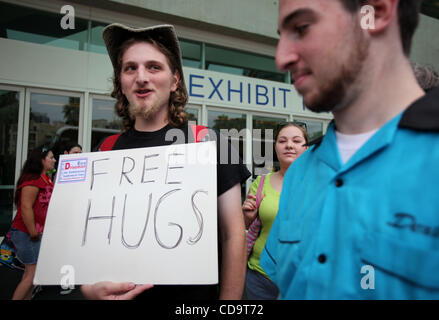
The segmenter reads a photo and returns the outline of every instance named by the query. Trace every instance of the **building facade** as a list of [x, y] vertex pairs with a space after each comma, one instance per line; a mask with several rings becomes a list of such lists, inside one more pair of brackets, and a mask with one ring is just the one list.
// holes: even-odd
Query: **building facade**
[[[188, 113], [190, 121], [221, 130], [228, 135], [254, 175], [267, 171], [273, 165], [269, 150], [272, 146], [272, 130], [282, 121], [297, 121], [306, 125], [311, 139], [323, 134], [332, 118], [331, 114], [318, 114], [308, 111], [292, 85], [288, 74], [276, 70], [274, 59], [276, 44], [277, 1], [256, 0], [184, 0], [159, 0], [139, 1], [129, 0], [65, 1], [49, 0], [0, 0], [0, 218], [0, 237], [6, 232], [13, 215], [13, 199], [14, 187], [29, 151], [40, 144], [52, 144], [57, 157], [69, 143], [79, 142], [85, 152], [92, 151], [104, 137], [119, 131], [121, 121], [113, 112], [114, 100], [110, 97], [112, 68], [102, 37], [102, 30], [107, 24], [118, 22], [138, 27], [160, 24], [175, 24], [182, 50], [185, 79], [189, 93]], [[423, 15], [412, 58], [417, 62], [430, 64], [439, 69], [439, 44], [429, 37], [439, 30], [437, 19]], [[249, 186], [250, 180], [243, 188], [243, 194]]]

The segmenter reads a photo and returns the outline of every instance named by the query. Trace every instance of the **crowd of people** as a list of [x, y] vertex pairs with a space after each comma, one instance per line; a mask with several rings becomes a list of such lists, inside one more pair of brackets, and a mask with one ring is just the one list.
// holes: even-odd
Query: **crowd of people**
[[[294, 122], [280, 124], [276, 130], [274, 147], [279, 169], [254, 179], [245, 201], [241, 202], [241, 186], [251, 175], [242, 161], [236, 164], [217, 161], [217, 196], [219, 227], [219, 260], [220, 280], [218, 285], [161, 285], [103, 282], [80, 287], [86, 299], [251, 299], [429, 299], [439, 298], [439, 279], [435, 271], [439, 257], [437, 235], [419, 231], [415, 222], [409, 225], [403, 218], [408, 217], [431, 230], [439, 227], [437, 184], [439, 172], [439, 77], [433, 69], [408, 62], [412, 39], [418, 23], [421, 0], [335, 1], [279, 0], [278, 41], [276, 63], [279, 70], [290, 72], [296, 90], [302, 95], [307, 108], [316, 112], [332, 112], [334, 118], [323, 137], [309, 142], [306, 129]], [[184, 79], [180, 47], [173, 25], [162, 25], [144, 28], [133, 28], [117, 23], [105, 27], [103, 36], [114, 70], [112, 95], [116, 100], [115, 111], [123, 121], [123, 132], [101, 143], [101, 151], [170, 145], [174, 142], [165, 139], [170, 129], [181, 129], [187, 143], [196, 140], [189, 129], [185, 110], [188, 94]], [[13, 299], [30, 298], [47, 207], [54, 184], [46, 173], [54, 169], [55, 162], [52, 150], [38, 147], [31, 152], [23, 168], [15, 194], [17, 214], [12, 226], [12, 237], [19, 259], [26, 265], [23, 277], [14, 294]], [[374, 28], [361, 28], [361, 5], [365, 2], [373, 6], [375, 14]], [[363, 287], [362, 266], [372, 266], [376, 286]], [[255, 236], [247, 254], [246, 229]], [[72, 145], [64, 153], [83, 152], [80, 145]], [[229, 143], [228, 158], [235, 157]], [[223, 151], [218, 147], [218, 160]]]

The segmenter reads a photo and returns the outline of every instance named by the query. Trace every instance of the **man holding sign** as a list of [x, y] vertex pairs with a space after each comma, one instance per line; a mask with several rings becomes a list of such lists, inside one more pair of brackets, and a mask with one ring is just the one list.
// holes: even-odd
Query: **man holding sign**
[[[120, 24], [111, 24], [104, 29], [103, 35], [114, 70], [112, 97], [117, 99], [115, 108], [118, 115], [123, 119], [124, 129], [123, 134], [113, 136], [103, 142], [99, 149], [103, 151], [162, 146], [177, 143], [186, 143], [199, 141], [197, 131], [188, 126], [184, 110], [188, 97], [183, 75], [180, 47], [173, 26], [163, 25], [139, 29], [130, 28]], [[232, 165], [231, 160], [236, 153], [227, 141], [227, 155], [221, 157], [220, 140], [217, 145], [217, 184], [220, 248], [220, 285], [189, 285], [156, 286], [152, 289], [150, 285], [136, 286], [131, 283], [100, 282], [93, 285], [84, 285], [81, 289], [85, 297], [91, 299], [130, 299], [143, 292], [142, 296], [151, 299], [217, 299], [219, 290], [219, 299], [241, 299], [245, 276], [246, 259], [245, 248], [245, 232], [241, 204], [241, 184], [251, 175], [241, 161]]]

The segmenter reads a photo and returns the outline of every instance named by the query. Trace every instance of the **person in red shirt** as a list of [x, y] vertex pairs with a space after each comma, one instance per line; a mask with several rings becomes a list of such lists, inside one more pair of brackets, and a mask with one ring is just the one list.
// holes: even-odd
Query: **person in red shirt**
[[25, 163], [18, 181], [14, 199], [17, 207], [17, 213], [12, 225], [11, 234], [11, 238], [17, 250], [17, 257], [25, 266], [24, 274], [13, 295], [12, 300], [30, 300], [32, 295], [33, 283], [41, 240], [41, 236], [43, 231], [48, 207], [53, 188], [53, 183], [50, 178], [46, 173], [53, 170], [56, 162], [52, 151], [43, 147], [38, 147], [32, 151]]

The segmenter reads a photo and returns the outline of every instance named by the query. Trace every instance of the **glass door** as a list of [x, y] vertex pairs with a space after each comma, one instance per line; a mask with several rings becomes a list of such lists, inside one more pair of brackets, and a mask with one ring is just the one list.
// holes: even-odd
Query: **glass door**
[[13, 204], [15, 184], [19, 174], [21, 162], [21, 153], [23, 122], [24, 94], [24, 89], [4, 86], [0, 86], [0, 237], [4, 236], [9, 229], [14, 214], [14, 208]]
[[121, 133], [123, 126], [122, 119], [116, 115], [114, 110], [115, 100], [107, 97], [94, 95], [92, 98], [91, 133], [91, 147], [90, 151], [95, 151], [105, 138], [111, 135]]
[[[244, 113], [235, 112], [227, 110], [222, 110], [210, 108], [208, 110], [208, 127], [212, 129], [216, 129], [228, 139], [232, 146], [238, 153], [240, 158], [246, 163], [246, 156], [248, 156], [245, 151], [246, 149], [246, 123], [247, 115]], [[246, 191], [247, 187], [245, 182], [241, 187], [242, 200], [244, 200], [246, 196]], [[231, 158], [232, 163], [238, 163], [236, 158]]]
[[188, 122], [193, 123], [197, 125], [200, 125], [201, 123], [200, 113], [200, 109], [198, 106], [192, 105], [188, 105], [185, 107], [185, 111], [187, 115]]
[[39, 146], [44, 145], [52, 149], [57, 160], [68, 146], [79, 142], [80, 130], [79, 124], [80, 114], [81, 94], [67, 93], [51, 91], [40, 91], [28, 89], [26, 106], [25, 135], [26, 138], [23, 144], [23, 152], [26, 159], [30, 151]]

